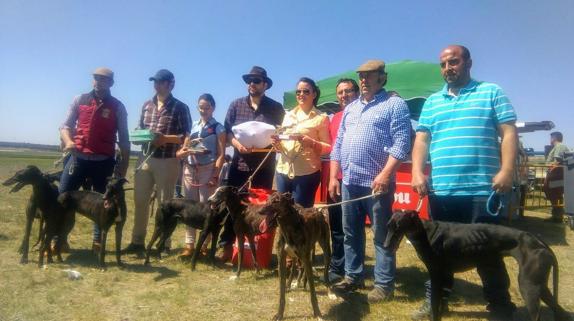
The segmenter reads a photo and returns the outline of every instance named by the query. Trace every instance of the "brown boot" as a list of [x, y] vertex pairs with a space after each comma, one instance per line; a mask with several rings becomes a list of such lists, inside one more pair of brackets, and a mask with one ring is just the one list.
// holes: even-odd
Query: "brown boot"
[[192, 243], [186, 243], [186, 245], [182, 252], [179, 256], [180, 259], [190, 259], [193, 254], [194, 248], [194, 244]]

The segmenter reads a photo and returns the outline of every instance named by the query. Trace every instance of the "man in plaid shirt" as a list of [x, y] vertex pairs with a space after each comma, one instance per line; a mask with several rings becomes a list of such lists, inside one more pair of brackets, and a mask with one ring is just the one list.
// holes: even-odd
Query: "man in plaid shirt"
[[[152, 191], [156, 188], [159, 203], [172, 198], [179, 173], [180, 164], [175, 154], [184, 138], [189, 136], [191, 125], [191, 119], [188, 106], [175, 98], [171, 95], [175, 82], [174, 75], [168, 70], [162, 69], [157, 72], [155, 76], [148, 78], [153, 81], [156, 94], [153, 98], [145, 102], [142, 109], [139, 125], [140, 129], [149, 129], [156, 134], [156, 138], [149, 147], [144, 145], [143, 151], [147, 149], [148, 153], [152, 153], [151, 157], [140, 155], [134, 178], [134, 198], [135, 206], [134, 223], [131, 244], [126, 248], [126, 252], [139, 253], [143, 252], [149, 214], [149, 204]], [[171, 139], [167, 135], [182, 137], [179, 141]]]
[[[372, 224], [376, 260], [374, 272], [375, 280], [375, 287], [368, 295], [369, 303], [375, 303], [391, 299], [393, 295], [396, 265], [394, 253], [383, 246], [387, 231], [387, 223], [392, 214], [392, 204], [394, 200], [395, 180], [395, 173], [401, 162], [407, 158], [411, 144], [411, 129], [409, 113], [406, 102], [398, 96], [389, 94], [383, 88], [387, 80], [384, 61], [370, 60], [356, 69], [359, 75], [361, 96], [345, 108], [331, 155], [329, 191], [332, 198], [342, 194], [343, 201], [351, 200], [376, 193], [383, 194], [358, 201], [342, 204], [345, 260], [345, 278], [333, 286], [333, 292], [340, 294], [345, 294], [356, 290], [364, 285], [365, 228], [365, 214], [369, 215]], [[342, 186], [338, 183], [337, 174], [341, 168], [343, 173]]]
[[[239, 187], [245, 183], [265, 157], [266, 153], [254, 152], [241, 144], [235, 137], [232, 131], [232, 127], [249, 121], [258, 121], [277, 126], [281, 125], [285, 112], [281, 104], [265, 95], [266, 90], [272, 87], [273, 83], [264, 68], [257, 66], [253, 66], [250, 72], [242, 76], [248, 91], [248, 96], [236, 99], [230, 105], [224, 123], [228, 136], [228, 142], [235, 148], [229, 171], [228, 181], [229, 185]], [[274, 155], [267, 159], [253, 178], [252, 183], [252, 188], [261, 188], [270, 190], [272, 188], [276, 162]], [[224, 252], [220, 259], [227, 262], [231, 257], [233, 244], [235, 237], [232, 226], [232, 220], [228, 219], [220, 238], [220, 245], [224, 247]]]

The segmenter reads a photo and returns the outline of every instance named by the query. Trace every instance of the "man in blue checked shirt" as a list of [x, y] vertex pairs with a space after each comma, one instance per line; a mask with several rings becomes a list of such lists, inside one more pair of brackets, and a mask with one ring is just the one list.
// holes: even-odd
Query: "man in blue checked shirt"
[[[422, 109], [413, 150], [412, 187], [419, 195], [424, 196], [429, 193], [429, 187], [433, 192], [429, 195], [430, 213], [432, 220], [465, 223], [497, 223], [498, 218], [488, 214], [486, 208], [487, 198], [492, 191], [503, 194], [510, 191], [512, 187], [514, 166], [517, 153], [518, 138], [515, 125], [516, 115], [510, 102], [499, 86], [491, 83], [477, 81], [471, 78], [470, 71], [472, 64], [469, 49], [459, 45], [446, 47], [440, 54], [441, 73], [446, 83], [443, 89], [429, 97]], [[512, 315], [515, 308], [508, 293], [509, 279], [502, 257], [496, 260], [482, 263], [477, 270], [483, 282], [484, 292], [490, 314], [489, 320], [512, 320]], [[427, 320], [430, 315], [430, 281], [427, 281], [427, 299], [423, 305], [413, 316], [412, 320]], [[423, 171], [429, 154], [432, 170], [430, 185]], [[447, 307], [446, 300], [452, 288], [453, 275], [443, 295], [443, 312]]]
[[[359, 77], [361, 94], [359, 98], [346, 107], [331, 155], [329, 191], [332, 198], [342, 194], [342, 200], [347, 201], [376, 193], [382, 193], [372, 198], [342, 204], [343, 219], [345, 262], [345, 278], [333, 286], [333, 292], [340, 294], [346, 294], [364, 286], [365, 231], [365, 215], [369, 215], [372, 224], [376, 260], [374, 272], [375, 280], [375, 287], [368, 295], [369, 303], [375, 303], [393, 298], [396, 265], [394, 252], [386, 250], [383, 246], [387, 231], [387, 223], [392, 214], [392, 204], [394, 200], [395, 180], [395, 173], [401, 162], [407, 158], [411, 144], [411, 128], [408, 107], [404, 100], [397, 96], [391, 95], [383, 89], [387, 79], [384, 62], [380, 60], [369, 60], [357, 69]], [[336, 175], [341, 168], [343, 174], [341, 187]]]

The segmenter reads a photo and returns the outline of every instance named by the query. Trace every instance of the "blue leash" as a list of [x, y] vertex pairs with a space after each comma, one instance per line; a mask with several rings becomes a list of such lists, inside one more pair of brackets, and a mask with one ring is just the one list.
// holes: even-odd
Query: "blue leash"
[[496, 195], [496, 191], [492, 191], [488, 198], [488, 199], [486, 203], [486, 212], [492, 216], [496, 216], [495, 217], [499, 215], [500, 211], [504, 208], [503, 195], [500, 195], [498, 199], [499, 203], [497, 208], [495, 212], [493, 212], [489, 209], [491, 208], [490, 206], [494, 196]]

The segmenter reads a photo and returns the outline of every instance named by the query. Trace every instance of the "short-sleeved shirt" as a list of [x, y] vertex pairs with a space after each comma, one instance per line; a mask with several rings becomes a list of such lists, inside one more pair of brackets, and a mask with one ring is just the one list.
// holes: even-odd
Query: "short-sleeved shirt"
[[[339, 111], [339, 112], [335, 113], [331, 119], [329, 128], [331, 140], [331, 144], [335, 144], [337, 137], [338, 132], [342, 118], [343, 114], [343, 110]], [[340, 170], [338, 174], [337, 173], [337, 177], [340, 181], [342, 178], [342, 173]]]
[[429, 151], [432, 168], [430, 186], [436, 195], [453, 195], [470, 196], [488, 195], [491, 191], [492, 179], [500, 169], [500, 149], [498, 125], [516, 121], [516, 115], [509, 100], [500, 87], [495, 84], [471, 80], [465, 87], [460, 90], [458, 96], [449, 95], [447, 85], [440, 91], [430, 96], [423, 106], [417, 130], [429, 132], [431, 137]]
[[201, 120], [193, 122], [193, 124], [190, 135], [190, 139], [194, 139], [201, 138], [201, 145], [209, 152], [205, 154], [189, 155], [188, 160], [189, 164], [205, 165], [216, 161], [218, 149], [218, 136], [226, 131], [223, 126], [213, 118], [212, 118], [205, 123]]
[[[125, 106], [118, 100], [111, 96], [107, 99], [114, 99], [118, 102], [116, 111], [116, 115], [118, 140], [118, 146], [123, 150], [129, 150], [130, 146], [127, 121], [127, 112]], [[70, 107], [64, 123], [60, 127], [60, 129], [69, 129], [72, 133], [75, 131], [80, 111], [79, 104], [81, 95], [75, 97]], [[76, 157], [88, 160], [104, 160], [110, 157], [106, 155], [90, 154], [86, 154], [76, 151]], [[94, 90], [89, 94], [95, 95]]]
[[343, 185], [355, 185], [370, 188], [374, 179], [383, 169], [390, 155], [399, 160], [405, 160], [410, 152], [411, 142], [411, 129], [410, 116], [407, 104], [403, 99], [397, 96], [390, 96], [385, 90], [381, 90], [371, 102], [364, 102], [362, 96], [348, 105], [344, 111], [338, 134], [331, 153], [331, 160], [339, 162], [343, 175]]
[[[253, 109], [250, 104], [250, 98], [247, 96], [234, 100], [230, 105], [225, 120], [224, 125], [227, 133], [232, 133], [232, 127], [239, 124], [250, 121], [258, 121], [277, 126], [281, 125], [285, 112], [281, 104], [266, 96], [263, 96], [257, 110]], [[242, 155], [234, 148], [234, 153], [232, 161], [232, 166], [242, 171], [248, 171], [253, 170], [258, 166], [265, 156], [265, 153], [254, 153]], [[269, 166], [275, 166], [275, 162], [268, 162]]]
[[[279, 156], [276, 168], [277, 172], [291, 177], [313, 174], [321, 169], [321, 156], [312, 147], [303, 147], [300, 142], [293, 140], [286, 140], [281, 142], [284, 151]], [[284, 134], [297, 134], [306, 135], [313, 139], [324, 143], [331, 144], [329, 133], [329, 120], [326, 114], [314, 108], [307, 114], [298, 107], [296, 107], [287, 113], [283, 121], [282, 126], [287, 128]]]
[[564, 154], [570, 151], [569, 149], [566, 145], [561, 143], [557, 143], [552, 149], [549, 153], [547, 157], [546, 162], [556, 162], [555, 158], [564, 158]]
[[[143, 105], [139, 123], [139, 128], [144, 129], [149, 129], [154, 132], [160, 133], [166, 135], [178, 135], [187, 136], [190, 132], [192, 122], [188, 106], [170, 95], [164, 103], [162, 108], [158, 111], [157, 95], [150, 100], [146, 101]], [[179, 144], [174, 144], [168, 143], [156, 149], [152, 156], [156, 158], [174, 158], [177, 150], [179, 149]]]

